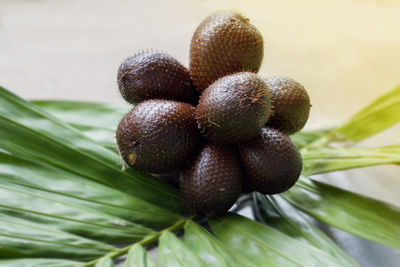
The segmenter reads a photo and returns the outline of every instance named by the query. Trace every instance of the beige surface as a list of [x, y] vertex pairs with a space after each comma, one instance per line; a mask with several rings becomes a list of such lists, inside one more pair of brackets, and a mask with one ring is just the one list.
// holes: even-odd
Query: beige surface
[[[265, 36], [265, 60], [261, 71], [263, 75], [281, 74], [295, 78], [306, 86], [312, 99], [313, 107], [307, 128], [316, 128], [336, 125], [344, 121], [353, 113], [373, 99], [400, 83], [400, 1], [303, 0], [257, 1], [202, 1], [188, 0], [156, 1], [56, 0], [0, 0], [0, 84], [26, 98], [73, 99], [122, 103], [116, 84], [116, 71], [122, 59], [143, 49], [159, 49], [170, 53], [187, 65], [188, 61], [188, 49], [191, 36], [198, 23], [211, 12], [221, 9], [236, 9], [247, 15]], [[329, 181], [400, 205], [400, 166], [374, 168], [329, 175]], [[391, 144], [400, 143], [400, 127], [398, 126], [373, 139], [369, 145]]]

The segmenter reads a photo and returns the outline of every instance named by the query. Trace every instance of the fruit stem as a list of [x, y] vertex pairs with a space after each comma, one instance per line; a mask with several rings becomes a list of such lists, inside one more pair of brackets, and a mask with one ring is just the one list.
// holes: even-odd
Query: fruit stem
[[199, 217], [196, 215], [194, 215], [188, 218], [183, 218], [179, 220], [174, 224], [173, 225], [158, 232], [155, 232], [145, 237], [140, 241], [132, 244], [130, 245], [106, 254], [100, 258], [98, 258], [92, 261], [91, 261], [78, 266], [83, 267], [88, 267], [96, 265], [101, 259], [106, 258], [114, 258], [127, 254], [130, 249], [134, 246], [139, 244], [140, 245], [144, 246], [157, 242], [159, 238], [164, 232], [168, 231], [175, 232], [181, 230], [184, 226], [188, 220], [195, 220]]

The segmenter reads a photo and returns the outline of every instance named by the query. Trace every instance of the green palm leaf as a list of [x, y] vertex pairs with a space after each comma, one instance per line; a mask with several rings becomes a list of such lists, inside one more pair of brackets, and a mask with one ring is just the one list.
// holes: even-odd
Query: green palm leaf
[[342, 147], [338, 148], [323, 148], [316, 150], [307, 150], [302, 153], [303, 163], [303, 169], [302, 174], [307, 175], [316, 174], [341, 170], [385, 164], [400, 164], [400, 145], [392, 146], [373, 148], [346, 148]]
[[30, 102], [62, 121], [71, 125], [77, 126], [92, 127], [96, 129], [107, 129], [113, 131], [115, 130], [121, 118], [130, 110], [131, 106], [129, 105], [115, 105], [103, 103], [86, 102], [78, 101], [41, 100], [35, 100]]
[[[121, 191], [87, 179], [77, 175], [45, 165], [26, 160], [12, 155], [0, 152], [0, 185], [3, 183], [14, 184], [16, 187], [29, 189], [38, 191], [40, 195], [47, 194], [63, 201], [77, 205], [83, 205], [91, 209], [99, 210], [124, 220], [115, 220], [120, 224], [126, 220], [153, 227], [162, 227], [171, 225], [181, 218], [178, 214], [153, 204], [147, 202]], [[9, 201], [11, 206], [19, 207], [25, 203], [16, 203], [16, 199], [11, 198], [6, 201]], [[39, 210], [43, 208], [38, 207]]]
[[[182, 215], [186, 211], [177, 190], [148, 175], [138, 173], [131, 169], [124, 171], [115, 147], [114, 130], [120, 119], [131, 107], [87, 102], [57, 101], [26, 101], [0, 87], [0, 219], [0, 266], [114, 266], [114, 260], [127, 254], [124, 266], [156, 266], [147, 250], [159, 242], [157, 262], [158, 266], [291, 266], [357, 266], [356, 262], [343, 252], [333, 241], [305, 219], [296, 208], [324, 222], [364, 238], [395, 248], [400, 249], [399, 209], [388, 204], [304, 178], [289, 191], [281, 196], [267, 197], [256, 193], [252, 206], [257, 218], [262, 224], [238, 215], [232, 214], [208, 220], [211, 230], [207, 230], [207, 219], [199, 217], [186, 218]], [[329, 147], [330, 141], [343, 141], [341, 134], [349, 140], [360, 140], [387, 128], [400, 120], [397, 108], [398, 92], [397, 88], [354, 117], [344, 126], [338, 129], [302, 132], [291, 137], [301, 149], [304, 160], [304, 173], [309, 174], [380, 164], [399, 163], [399, 147], [365, 148]], [[389, 111], [392, 115], [386, 120], [376, 120], [373, 127], [365, 128], [365, 123]], [[178, 237], [183, 230], [182, 238]]]
[[109, 242], [118, 243], [134, 242], [141, 239], [152, 232], [152, 230], [137, 224], [104, 213], [94, 209], [71, 203], [68, 198], [64, 198], [41, 191], [19, 186], [5, 184], [0, 186], [0, 219], [11, 221], [18, 218], [31, 222], [36, 222], [43, 226], [47, 225], [51, 228], [93, 239]]
[[128, 253], [128, 256], [124, 264], [124, 267], [156, 267], [156, 265], [150, 256], [147, 252], [141, 245], [137, 244], [130, 249]]
[[0, 243], [1, 247], [0, 254], [2, 259], [13, 258], [35, 257], [66, 258], [66, 259], [87, 260], [100, 256], [116, 249], [114, 246], [104, 243], [84, 238], [77, 235], [71, 234], [61, 231], [52, 229], [45, 225], [40, 224], [21, 219], [2, 216], [0, 219]]
[[97, 267], [114, 267], [114, 264], [110, 257], [106, 257], [102, 259], [94, 266]]
[[187, 266], [196, 267], [205, 267], [208, 265], [200, 259], [195, 253], [172, 233], [167, 231], [162, 234], [160, 238], [158, 258], [159, 266], [162, 267], [174, 267], [179, 266], [183, 267]]
[[313, 131], [304, 131], [298, 132], [290, 136], [290, 137], [295, 144], [300, 149], [309, 144], [314, 142], [330, 133], [331, 130], [315, 130]]
[[69, 260], [55, 259], [26, 258], [22, 259], [4, 260], [0, 260], [0, 265], [4, 267], [13, 267], [17, 266], [24, 267], [63, 267], [74, 266], [79, 264], [82, 262], [73, 261]]
[[246, 264], [246, 262], [240, 262], [240, 258], [238, 258], [225, 247], [219, 240], [214, 237], [205, 229], [193, 221], [189, 220], [185, 226], [185, 244], [193, 251], [206, 263], [210, 266], [233, 267], [238, 266], [242, 266]]
[[66, 123], [80, 131], [81, 133], [94, 140], [99, 144], [111, 149], [116, 150], [115, 137], [115, 130], [122, 116], [129, 111], [130, 107], [129, 105], [115, 105], [86, 102], [66, 101], [53, 101], [45, 100], [43, 101], [32, 101], [32, 103]]
[[223, 217], [210, 220], [211, 229], [215, 233], [216, 237], [220, 240], [228, 247], [230, 251], [244, 258], [255, 266], [269, 265], [270, 266], [343, 266], [342, 263], [335, 258], [321, 250], [298, 241], [280, 232], [241, 216], [232, 214]]
[[392, 126], [400, 121], [400, 86], [397, 86], [392, 90], [375, 100], [357, 113], [345, 124], [338, 129], [338, 132], [344, 135], [348, 139], [354, 141], [359, 141], [374, 135]]
[[398, 249], [400, 249], [400, 209], [392, 205], [341, 189], [316, 181], [303, 177], [293, 188], [283, 194], [284, 198], [297, 208], [321, 221], [353, 234], [378, 243]]
[[320, 230], [318, 228], [307, 221], [302, 214], [295, 209], [290, 207], [282, 197], [278, 196], [267, 196], [257, 193], [254, 199], [254, 211], [256, 219], [299, 241], [315, 247], [329, 254], [340, 261], [346, 266], [357, 266], [357, 263]]

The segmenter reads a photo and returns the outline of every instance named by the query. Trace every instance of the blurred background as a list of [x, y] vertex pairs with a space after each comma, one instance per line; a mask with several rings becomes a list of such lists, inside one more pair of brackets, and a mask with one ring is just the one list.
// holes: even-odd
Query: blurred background
[[[23, 97], [30, 99], [63, 99], [123, 103], [118, 91], [116, 80], [117, 69], [121, 61], [141, 50], [156, 49], [168, 52], [187, 66], [190, 40], [198, 24], [212, 12], [224, 9], [235, 9], [248, 17], [264, 36], [265, 46], [264, 62], [260, 72], [261, 76], [278, 75], [289, 76], [301, 82], [309, 92], [313, 105], [306, 129], [316, 129], [336, 126], [343, 123], [354, 113], [374, 99], [400, 83], [400, 0], [285, 0], [275, 1], [269, 0], [227, 1], [197, 0], [146, 1], [108, 0], [0, 0], [0, 84]], [[317, 176], [317, 179], [400, 206], [400, 166], [381, 166]], [[376, 146], [400, 143], [400, 125], [364, 142], [359, 146]]]

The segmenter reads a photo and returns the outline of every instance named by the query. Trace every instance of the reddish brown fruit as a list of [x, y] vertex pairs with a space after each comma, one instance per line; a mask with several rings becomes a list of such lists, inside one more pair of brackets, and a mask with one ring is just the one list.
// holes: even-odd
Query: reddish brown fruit
[[192, 155], [195, 150], [200, 138], [195, 120], [195, 107], [185, 103], [167, 100], [148, 100], [138, 104], [127, 114], [123, 118], [119, 124], [116, 135], [119, 152], [126, 163], [135, 169], [140, 171], [159, 174], [172, 171], [183, 165], [186, 159]]
[[266, 79], [265, 80], [271, 92], [271, 98], [273, 105], [274, 112], [268, 121], [267, 126], [278, 129], [287, 134], [292, 134], [302, 129], [308, 120], [310, 108], [311, 106], [309, 97], [305, 89], [301, 84], [294, 80], [286, 77], [273, 76]]
[[208, 139], [216, 143], [235, 143], [249, 140], [256, 136], [267, 121], [271, 110], [269, 91], [264, 81], [255, 74], [248, 72], [242, 72], [223, 77], [215, 82], [203, 92], [197, 107], [196, 118], [200, 132]]
[[302, 169], [302, 161], [300, 153], [295, 145], [288, 136], [272, 128], [264, 127], [261, 131], [260, 135], [256, 138], [247, 143], [243, 143], [239, 145], [241, 159], [247, 174], [246, 178], [255, 190], [264, 194], [277, 194], [285, 191], [295, 184], [299, 177]]
[[128, 102], [133, 104], [138, 103], [147, 99], [166, 99], [186, 102], [191, 104], [195, 99], [196, 91], [191, 83], [190, 78], [189, 70], [182, 65], [174, 58], [164, 53], [156, 52], [144, 52], [126, 59], [120, 66], [118, 72], [118, 84], [122, 97]]
[[180, 181], [180, 190], [183, 198], [187, 206], [192, 210], [197, 213], [208, 217], [212, 217], [224, 214], [236, 201], [240, 193], [242, 182], [243, 173], [238, 154], [235, 147], [214, 145], [209, 143], [203, 146], [200, 151], [182, 173]]
[[243, 71], [247, 71], [258, 72], [262, 62], [263, 56], [263, 40], [261, 34], [253, 25], [249, 23], [249, 19], [239, 14], [231, 12], [220, 12], [212, 15], [205, 19], [197, 28], [192, 38], [190, 50], [190, 74], [196, 88], [200, 93], [204, 90], [213, 82], [219, 78], [232, 73]]

